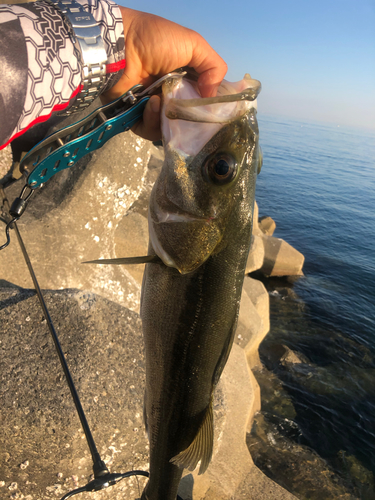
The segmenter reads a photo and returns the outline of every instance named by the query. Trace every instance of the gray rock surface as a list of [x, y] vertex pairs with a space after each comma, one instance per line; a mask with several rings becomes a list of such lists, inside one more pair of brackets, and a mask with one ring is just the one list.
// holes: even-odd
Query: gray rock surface
[[[4, 484], [0, 491], [1, 499], [22, 498], [48, 500], [59, 496], [78, 485], [82, 486], [92, 473], [91, 459], [70, 394], [41, 309], [33, 291], [0, 288], [0, 387], [2, 431], [0, 437], [0, 484]], [[75, 290], [45, 292], [45, 299], [48, 307], [100, 453], [112, 471], [126, 471], [135, 468], [148, 469], [148, 442], [143, 429], [142, 416], [144, 377], [143, 343], [140, 318], [138, 314], [94, 294]], [[105, 500], [124, 498], [124, 492], [134, 490], [135, 481], [121, 482], [117, 489], [121, 494], [99, 496]]]
[[[0, 495], [2, 499], [51, 500], [78, 486], [84, 485], [92, 473], [91, 458], [41, 309], [33, 291], [10, 287], [0, 289], [0, 320], [2, 327], [0, 337], [0, 385], [2, 433], [0, 437]], [[148, 468], [148, 442], [143, 430], [142, 416], [144, 377], [143, 345], [139, 315], [113, 302], [89, 292], [75, 290], [45, 291], [45, 298], [100, 453], [112, 472]], [[259, 388], [247, 364], [243, 350], [235, 345], [215, 395], [215, 448], [212, 462], [205, 476], [188, 475], [182, 482], [181, 489], [185, 499], [215, 498], [219, 500], [234, 498], [239, 500], [267, 498], [264, 492], [270, 492], [272, 498], [292, 500], [294, 497], [264, 476], [254, 465], [246, 447], [245, 433], [259, 407]], [[106, 491], [90, 494], [93, 499], [116, 500], [139, 497], [136, 479], [128, 479]], [[145, 480], [140, 479], [141, 490]]]
[[9, 171], [12, 164], [12, 157], [11, 148], [12, 147], [8, 146], [7, 147], [1, 150], [0, 151], [0, 179], [2, 179]]
[[306, 364], [309, 362], [307, 358], [301, 353], [296, 352], [284, 345], [281, 346], [285, 349], [285, 351], [283, 355], [282, 355], [280, 359], [280, 363], [285, 366], [297, 364], [306, 363]]
[[[148, 255], [148, 223], [146, 218], [138, 212], [131, 212], [121, 219], [117, 226], [114, 234], [115, 252], [115, 257], [119, 258], [123, 257], [144, 256]], [[141, 264], [139, 265], [130, 265], [125, 267], [129, 273], [136, 281], [139, 286], [141, 286], [145, 264]]]
[[[106, 266], [82, 265], [83, 261], [101, 258], [116, 258], [115, 246], [121, 238], [122, 219], [139, 196], [146, 181], [148, 163], [153, 146], [145, 140], [135, 137], [130, 132], [115, 137], [90, 157], [86, 157], [73, 169], [68, 169], [55, 176], [31, 199], [27, 210], [18, 224], [42, 288], [50, 289], [69, 288], [89, 289], [134, 310], [139, 310], [140, 285], [125, 266]], [[23, 287], [31, 287], [32, 283], [22, 264], [22, 258], [13, 234], [13, 242], [0, 254], [0, 276], [4, 279]], [[18, 196], [22, 185], [18, 183], [6, 191], [10, 200]]]

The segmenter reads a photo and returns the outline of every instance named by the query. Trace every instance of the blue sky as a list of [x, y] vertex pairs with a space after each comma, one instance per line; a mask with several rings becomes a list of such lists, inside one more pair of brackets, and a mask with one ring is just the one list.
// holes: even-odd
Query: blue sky
[[267, 0], [255, 1], [233, 0], [229, 1], [215, 0], [142, 0], [120, 0], [120, 4], [128, 7], [154, 13], [200, 32], [226, 61], [229, 67], [227, 79], [233, 81], [241, 79], [246, 72], [262, 82], [263, 89], [258, 99], [259, 113], [278, 115], [309, 121], [329, 122], [339, 125], [352, 125], [358, 127], [375, 128], [375, 0]]

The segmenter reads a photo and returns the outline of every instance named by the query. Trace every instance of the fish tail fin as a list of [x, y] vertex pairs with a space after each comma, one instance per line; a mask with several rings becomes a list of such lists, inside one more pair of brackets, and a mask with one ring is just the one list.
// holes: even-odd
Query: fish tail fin
[[201, 462], [198, 474], [203, 474], [206, 470], [211, 460], [213, 449], [213, 437], [214, 433], [213, 418], [213, 399], [212, 397], [203, 421], [196, 436], [188, 448], [181, 452], [169, 461], [180, 468], [185, 468], [191, 471], [195, 469], [199, 460], [201, 460]]

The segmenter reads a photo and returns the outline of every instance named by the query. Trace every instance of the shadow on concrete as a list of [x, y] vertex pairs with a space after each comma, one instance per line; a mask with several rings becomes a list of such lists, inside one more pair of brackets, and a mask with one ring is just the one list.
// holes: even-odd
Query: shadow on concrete
[[185, 476], [184, 476], [181, 481], [179, 486], [178, 495], [184, 500], [193, 500], [193, 495], [194, 479], [192, 475], [193, 474], [189, 474]]

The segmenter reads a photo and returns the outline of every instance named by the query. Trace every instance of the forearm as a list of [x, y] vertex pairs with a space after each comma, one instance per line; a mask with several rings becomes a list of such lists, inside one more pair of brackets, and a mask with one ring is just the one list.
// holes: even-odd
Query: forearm
[[[18, 5], [0, 5], [0, 148], [4, 146], [36, 124], [48, 120], [52, 114], [68, 110], [80, 89], [82, 78], [82, 64], [68, 32], [67, 26], [59, 12], [49, 3], [41, 2]], [[99, 24], [107, 56], [107, 70], [106, 81], [102, 91], [103, 93], [116, 83], [122, 74], [125, 66], [124, 39], [121, 13], [117, 5], [108, 0], [78, 0], [83, 7], [91, 12]]]

